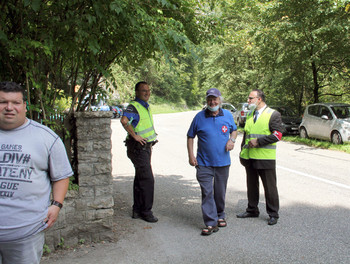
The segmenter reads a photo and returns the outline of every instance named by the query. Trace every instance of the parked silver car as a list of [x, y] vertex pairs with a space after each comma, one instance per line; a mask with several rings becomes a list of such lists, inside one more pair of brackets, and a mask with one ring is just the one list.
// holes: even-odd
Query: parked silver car
[[236, 109], [232, 104], [228, 103], [222, 103], [221, 106], [222, 108], [227, 110], [231, 112], [234, 117], [235, 112], [237, 111]]
[[341, 144], [344, 142], [350, 142], [350, 104], [338, 103], [318, 103], [307, 106], [304, 112], [303, 118], [299, 128], [300, 137], [305, 138], [309, 137], [314, 138], [328, 140], [335, 144]]
[[244, 127], [246, 119], [247, 114], [249, 111], [248, 107], [248, 103], [239, 103], [236, 107], [237, 110], [234, 115], [234, 121], [236, 122], [237, 126]]
[[[222, 103], [221, 106], [222, 109], [225, 109], [231, 112], [231, 113], [234, 117], [234, 114], [237, 110], [236, 109], [232, 104], [228, 103]], [[202, 110], [206, 109], [207, 107], [207, 105], [204, 105], [202, 108]]]

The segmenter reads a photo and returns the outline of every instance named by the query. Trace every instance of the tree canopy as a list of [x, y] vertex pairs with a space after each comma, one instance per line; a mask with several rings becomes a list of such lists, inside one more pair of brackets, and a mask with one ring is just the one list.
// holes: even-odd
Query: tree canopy
[[283, 103], [300, 110], [307, 104], [320, 101], [350, 101], [349, 93], [350, 89], [349, 75], [350, 59], [350, 33], [349, 29], [350, 21], [349, 5], [348, 1], [330, 0], [281, 0], [269, 1], [247, 0], [229, 1], [229, 6], [223, 13], [226, 28], [225, 45], [218, 46], [214, 49], [210, 48], [206, 70], [208, 76], [203, 83], [207, 86], [214, 84], [226, 91], [230, 101], [244, 101], [250, 89], [258, 88], [262, 89], [268, 94], [267, 98], [273, 103]]
[[200, 11], [200, 1], [189, 0], [104, 0], [92, 1], [80, 0], [58, 1], [24, 0], [1, 1], [0, 8], [1, 12], [0, 37], [0, 55], [1, 61], [0, 76], [2, 80], [13, 80], [26, 86], [32, 108], [40, 108], [44, 118], [46, 112], [50, 112], [55, 106], [55, 99], [61, 96], [68, 96], [72, 98], [71, 111], [84, 109], [94, 98], [101, 81], [111, 77], [111, 64], [127, 64], [129, 68], [140, 65], [148, 58], [153, 58], [158, 51], [169, 61], [172, 53], [188, 52], [194, 54], [197, 44], [213, 32], [211, 23], [203, 23], [211, 17]]
[[283, 103], [301, 111], [306, 104], [321, 101], [337, 101], [350, 102], [350, 30], [350, 2], [343, 0], [133, 0], [66, 0], [62, 1], [34, 0], [9, 0], [0, 2], [0, 59], [0, 79], [16, 81], [27, 87], [30, 109], [44, 117], [58, 107], [57, 99], [62, 98], [71, 103], [70, 111], [81, 111], [93, 104], [99, 94], [117, 90], [125, 100], [131, 96], [134, 83], [141, 79], [150, 81], [155, 97], [190, 105], [199, 105], [206, 90], [214, 86], [222, 90], [227, 100], [233, 103], [245, 101], [250, 89], [263, 88], [270, 103]]

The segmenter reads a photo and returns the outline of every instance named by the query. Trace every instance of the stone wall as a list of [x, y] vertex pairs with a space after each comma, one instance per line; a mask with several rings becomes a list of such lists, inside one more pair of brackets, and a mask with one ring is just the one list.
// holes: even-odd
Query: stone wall
[[55, 225], [46, 232], [45, 239], [45, 243], [50, 249], [54, 249], [60, 246], [71, 246], [83, 242], [95, 242], [114, 239], [112, 230], [113, 226], [114, 202], [113, 197], [111, 139], [111, 122], [112, 112], [82, 112], [75, 114], [77, 130], [78, 156], [78, 171], [79, 191], [68, 191], [63, 207], [60, 212], [59, 217]]

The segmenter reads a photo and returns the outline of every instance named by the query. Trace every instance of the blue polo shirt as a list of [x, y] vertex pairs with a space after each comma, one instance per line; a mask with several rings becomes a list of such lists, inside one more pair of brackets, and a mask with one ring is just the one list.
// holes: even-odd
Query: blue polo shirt
[[229, 139], [231, 133], [237, 129], [237, 128], [234, 122], [232, 114], [227, 110], [220, 108], [218, 116], [210, 116], [209, 110], [201, 110], [194, 118], [188, 131], [187, 136], [193, 138], [198, 137], [197, 159], [198, 165], [203, 166], [221, 167], [231, 165], [230, 152], [225, 150], [226, 143]]
[[[123, 116], [125, 116], [130, 120], [132, 120], [131, 125], [132, 123], [133, 127], [136, 127], [140, 119], [140, 118], [139, 114], [137, 110], [133, 105], [129, 104], [125, 111], [123, 112]], [[135, 100], [136, 101], [138, 102], [147, 109], [148, 109], [149, 105], [148, 103], [136, 97]]]

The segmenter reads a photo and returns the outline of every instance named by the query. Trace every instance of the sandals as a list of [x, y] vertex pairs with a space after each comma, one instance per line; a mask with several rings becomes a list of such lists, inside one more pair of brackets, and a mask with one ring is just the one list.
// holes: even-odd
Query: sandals
[[202, 229], [201, 235], [206, 236], [211, 235], [211, 234], [216, 232], [219, 231], [219, 227], [222, 228], [227, 226], [227, 223], [225, 219], [223, 218], [221, 219], [219, 219], [217, 223], [217, 226], [208, 226]]
[[219, 230], [218, 226], [208, 226], [204, 228], [203, 227], [201, 234], [201, 235], [206, 236], [210, 235], [215, 232], [219, 231]]
[[227, 226], [227, 223], [225, 219], [219, 219], [218, 222], [218, 227], [221, 227], [222, 228]]

